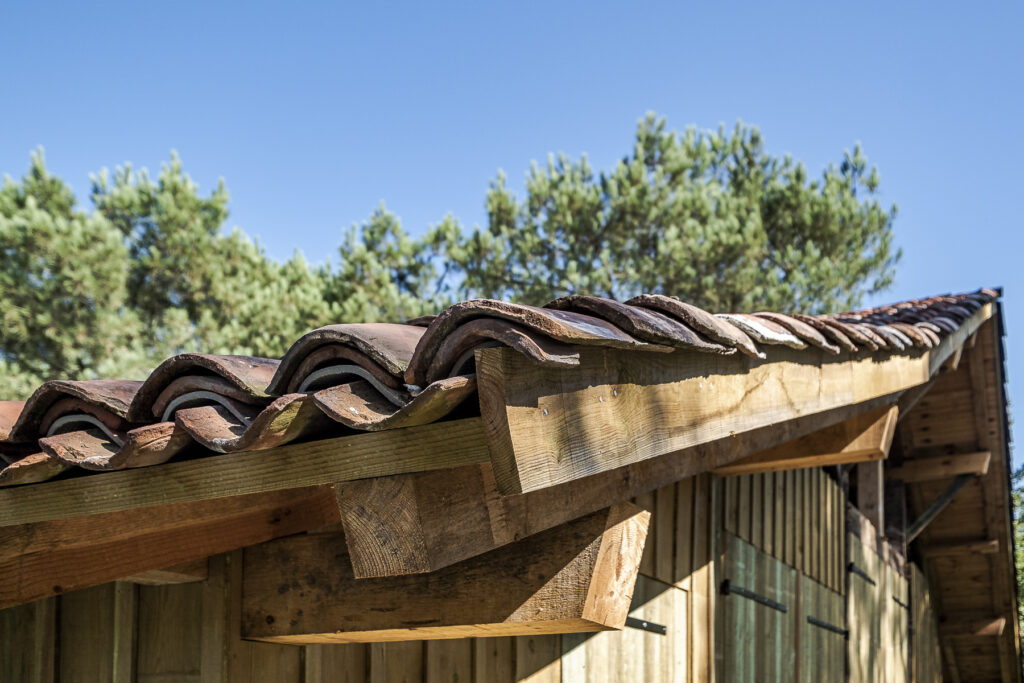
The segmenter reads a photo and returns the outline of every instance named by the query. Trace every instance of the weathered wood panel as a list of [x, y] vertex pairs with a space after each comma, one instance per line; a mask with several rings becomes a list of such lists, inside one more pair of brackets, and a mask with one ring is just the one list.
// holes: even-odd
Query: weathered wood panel
[[55, 682], [56, 598], [52, 598], [0, 611], [0, 647], [2, 651], [0, 658], [0, 681], [23, 681], [27, 683], [51, 683]]
[[839, 486], [820, 469], [805, 469], [800, 471], [741, 475], [726, 477], [723, 482], [724, 500], [724, 529], [839, 593], [845, 593], [845, 584], [842, 570], [845, 565], [845, 496]]
[[799, 576], [799, 607], [796, 617], [799, 645], [798, 680], [802, 683], [819, 683], [825, 681], [842, 681], [844, 676], [846, 653], [846, 641], [842, 635], [829, 630], [821, 625], [809, 622], [808, 617], [841, 629], [846, 629], [843, 596], [804, 575]]
[[911, 582], [910, 580], [912, 614], [910, 680], [914, 683], [942, 683], [941, 651], [936, 617], [931, 600], [931, 596], [924, 575], [916, 565], [911, 564]]
[[624, 631], [595, 634], [567, 634], [562, 636], [562, 680], [583, 683], [633, 683], [637, 681], [656, 681], [668, 683], [682, 683], [689, 680], [686, 652], [688, 647], [687, 592], [669, 584], [642, 576], [638, 580], [629, 613], [632, 617], [665, 626], [668, 632], [664, 635], [628, 627]]
[[773, 680], [794, 680], [796, 661], [796, 629], [797, 571], [731, 534], [726, 534], [723, 577], [732, 586], [742, 588], [784, 605], [787, 611], [783, 612], [733, 592], [720, 598], [719, 616], [723, 621], [721, 630], [722, 638], [717, 645], [722, 651], [719, 660], [722, 664], [721, 680], [735, 682]]

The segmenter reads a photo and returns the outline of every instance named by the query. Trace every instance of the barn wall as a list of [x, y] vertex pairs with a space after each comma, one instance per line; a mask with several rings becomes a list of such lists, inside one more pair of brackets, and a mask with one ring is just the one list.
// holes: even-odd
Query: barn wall
[[[793, 472], [725, 478], [702, 475], [659, 489], [635, 501], [654, 512], [630, 615], [667, 627], [667, 636], [636, 629], [594, 634], [354, 645], [286, 646], [240, 640], [241, 567], [238, 553], [210, 558], [210, 578], [202, 583], [162, 586], [110, 584], [0, 612], [0, 680], [56, 682], [109, 680], [141, 683], [274, 681], [282, 683], [440, 681], [532, 682], [665, 680], [690, 682], [759, 680], [758, 671], [772, 670], [777, 680], [842, 680], [847, 661], [843, 637], [807, 623], [807, 615], [842, 627], [846, 622], [847, 593], [844, 499], [841, 489], [819, 469]], [[788, 605], [786, 614], [736, 596], [719, 594], [724, 578]], [[905, 671], [906, 625], [887, 617], [883, 638], [903, 639]], [[914, 663], [921, 681], [939, 665], [924, 655]]]

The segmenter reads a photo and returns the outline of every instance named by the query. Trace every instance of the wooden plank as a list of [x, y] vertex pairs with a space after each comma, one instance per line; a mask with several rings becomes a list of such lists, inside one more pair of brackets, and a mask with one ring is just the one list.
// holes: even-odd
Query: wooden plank
[[[184, 562], [329, 524], [338, 519], [337, 500], [333, 489], [327, 486], [213, 501], [140, 510], [132, 519], [139, 519], [139, 526], [127, 525], [118, 513], [11, 527], [4, 530], [2, 544], [9, 556], [0, 561], [0, 571], [7, 579], [0, 583], [0, 606], [14, 605]], [[19, 544], [13, 533], [16, 529], [37, 534], [21, 543], [35, 550], [25, 554], [11, 554]], [[77, 530], [90, 540], [86, 546], [72, 536]], [[191, 505], [198, 508], [195, 518], [188, 517]]]
[[714, 622], [712, 618], [716, 585], [714, 562], [716, 553], [715, 540], [719, 535], [713, 514], [707, 514], [714, 509], [712, 475], [704, 474], [694, 478], [694, 493], [693, 570], [691, 574], [690, 608], [691, 622], [689, 649], [691, 656], [690, 680], [710, 683], [713, 679], [714, 653]]
[[907, 460], [900, 466], [888, 469], [887, 476], [891, 479], [899, 479], [907, 483], [913, 483], [951, 478], [963, 474], [983, 475], [987, 473], [991, 457], [991, 452], [987, 451]]
[[[693, 568], [694, 523], [695, 519], [694, 500], [694, 492], [695, 478], [691, 477], [677, 483], [677, 503], [675, 528], [676, 532], [675, 545], [675, 574], [672, 582], [677, 586], [686, 590], [691, 590], [691, 575]], [[704, 511], [700, 510], [696, 512], [696, 518], [702, 518]]]
[[961, 555], [985, 555], [997, 553], [1000, 547], [998, 539], [984, 539], [982, 540], [966, 540], [950, 542], [938, 542], [922, 543], [920, 548], [923, 555], [928, 558], [947, 557], [953, 557]]
[[60, 645], [59, 680], [63, 682], [110, 681], [114, 683], [128, 683], [133, 680], [135, 659], [134, 640], [135, 587], [131, 584], [108, 584], [62, 596], [60, 606]]
[[957, 615], [947, 615], [940, 620], [939, 629], [943, 638], [965, 636], [971, 637], [982, 636], [1001, 636], [1006, 626], [1006, 618], [1001, 616], [995, 617], [988, 616], [984, 617]]
[[244, 637], [283, 643], [362, 642], [465, 637], [471, 635], [510, 635], [596, 631], [623, 627], [648, 527], [649, 513], [628, 504], [621, 504], [431, 574], [356, 580], [352, 574], [341, 534], [322, 533], [281, 539], [245, 550]]
[[750, 534], [747, 540], [757, 548], [763, 549], [763, 533], [764, 521], [762, 515], [762, 503], [763, 487], [761, 475], [750, 475], [750, 498], [749, 502]]
[[775, 484], [774, 474], [769, 472], [760, 475], [763, 484], [762, 503], [762, 509], [760, 514], [762, 527], [762, 549], [770, 555], [774, 555], [774, 542], [775, 522], [774, 518], [775, 508]]
[[472, 639], [431, 640], [425, 644], [426, 650], [426, 683], [443, 683], [449, 681], [470, 681], [472, 677]]
[[199, 582], [208, 579], [208, 568], [207, 557], [160, 569], [152, 570], [125, 578], [125, 581], [142, 585], [161, 585]]
[[202, 639], [202, 608], [203, 586], [194, 584], [146, 586], [138, 588], [136, 674], [138, 683], [157, 683], [171, 679], [191, 683], [199, 683], [201, 675]]
[[422, 426], [356, 434], [338, 438], [289, 445], [263, 452], [238, 453], [165, 464], [159, 467], [118, 471], [24, 487], [0, 488], [0, 526], [64, 519], [71, 515], [79, 517], [104, 513], [321, 485], [364, 478], [457, 467], [486, 462], [488, 457], [480, 418], [467, 418]]
[[859, 463], [855, 469], [857, 480], [857, 507], [861, 513], [872, 525], [877, 530], [884, 531], [884, 467], [882, 461]]
[[473, 638], [474, 648], [474, 668], [475, 676], [473, 680], [500, 683], [514, 683], [515, 669], [516, 660], [514, 647], [515, 639], [511, 637]]
[[364, 683], [367, 679], [367, 668], [368, 646], [361, 644], [342, 644], [338, 645], [306, 645], [304, 663], [304, 679], [302, 683]]
[[424, 643], [413, 641], [407, 642], [374, 643], [369, 646], [371, 651], [371, 672], [370, 679], [371, 683], [419, 683], [424, 680], [423, 661]]
[[476, 351], [476, 369], [488, 446], [499, 488], [504, 493], [517, 493], [542, 488], [792, 419], [897, 393], [927, 382], [945, 359], [994, 311], [987, 304], [932, 350], [914, 350], [889, 356], [830, 357], [819, 351], [770, 347], [764, 361], [737, 354], [724, 356], [681, 352], [666, 354], [583, 348], [579, 367], [564, 369], [543, 367], [508, 348], [487, 348]]
[[738, 494], [738, 520], [737, 535], [745, 541], [750, 542], [752, 537], [751, 528], [752, 475], [745, 475], [740, 478]]
[[763, 451], [716, 469], [715, 473], [723, 476], [847, 464], [883, 459], [887, 457], [893, 438], [899, 410], [895, 405], [888, 405], [856, 416], [840, 423]]
[[515, 680], [519, 682], [536, 683], [561, 683], [561, 635], [536, 635], [534, 636], [522, 636], [515, 638], [516, 649], [516, 657]]
[[671, 584], [674, 578], [675, 554], [675, 531], [674, 527], [676, 519], [676, 489], [675, 484], [657, 489], [655, 496], [655, 508], [652, 520], [654, 524], [653, 528], [654, 560], [654, 572], [653, 577], [663, 582]]
[[774, 476], [774, 508], [771, 515], [774, 526], [774, 557], [785, 562], [786, 552], [786, 500], [787, 492], [786, 488], [787, 472], [780, 472]]
[[0, 611], [0, 646], [2, 653], [0, 657], [0, 681], [23, 681], [27, 683], [55, 683], [56, 643], [56, 599], [48, 599]]

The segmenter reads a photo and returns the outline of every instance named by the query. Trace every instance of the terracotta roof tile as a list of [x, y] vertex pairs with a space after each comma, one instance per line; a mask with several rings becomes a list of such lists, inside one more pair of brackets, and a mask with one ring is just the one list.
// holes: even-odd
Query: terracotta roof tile
[[820, 350], [830, 354], [893, 353], [934, 347], [981, 306], [998, 298], [997, 290], [981, 290], [968, 294], [934, 297], [831, 316], [771, 313], [715, 315], [667, 295], [640, 295], [624, 303], [596, 297], [574, 296], [554, 300], [542, 308], [491, 300], [466, 301], [408, 324], [338, 324], [316, 329], [298, 339], [281, 359], [182, 353], [163, 362], [144, 382], [111, 380], [46, 382], [26, 402], [0, 401], [0, 454], [9, 464], [0, 471], [0, 486], [44, 481], [72, 467], [94, 471], [158, 465], [181, 453], [196, 454], [268, 449], [293, 441], [353, 431], [373, 431], [425, 424], [445, 418], [476, 393], [474, 351], [489, 346], [506, 346], [542, 364], [569, 367], [578, 365], [581, 345], [662, 352], [741, 353], [760, 360], [767, 357], [758, 344]]

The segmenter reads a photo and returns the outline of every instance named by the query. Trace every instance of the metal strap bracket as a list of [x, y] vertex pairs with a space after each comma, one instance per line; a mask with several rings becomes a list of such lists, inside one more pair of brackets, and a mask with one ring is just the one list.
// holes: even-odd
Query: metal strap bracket
[[662, 635], [667, 635], [667, 627], [663, 625], [650, 622], [632, 617], [627, 617], [625, 624], [626, 627], [634, 628]]
[[788, 612], [787, 606], [772, 599], [731, 583], [727, 578], [722, 584], [721, 591], [723, 595], [735, 594], [784, 613]]
[[872, 585], [877, 585], [874, 579], [862, 569], [852, 562], [849, 562], [847, 566], [847, 571], [858, 576]]
[[845, 639], [849, 640], [849, 631], [824, 621], [808, 615], [805, 620], [810, 624], [815, 626], [837, 634], [842, 635]]

